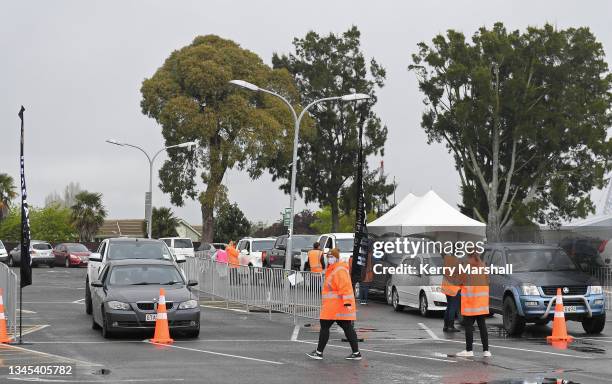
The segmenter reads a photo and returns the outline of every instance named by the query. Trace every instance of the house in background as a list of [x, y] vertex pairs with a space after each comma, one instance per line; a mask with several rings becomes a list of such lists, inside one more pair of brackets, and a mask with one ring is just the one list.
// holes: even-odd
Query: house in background
[[194, 242], [199, 242], [201, 238], [201, 225], [198, 230], [197, 226], [193, 226], [184, 220], [179, 218], [178, 221], [178, 225], [176, 228], [177, 233], [179, 237], [190, 238]]
[[[144, 219], [110, 219], [104, 221], [104, 223], [98, 232], [95, 236], [95, 241], [100, 241], [107, 238], [120, 237], [142, 238], [147, 236], [144, 230]], [[195, 242], [199, 242], [201, 237], [201, 226], [192, 226], [184, 220], [179, 218], [176, 230], [179, 237], [189, 238]]]

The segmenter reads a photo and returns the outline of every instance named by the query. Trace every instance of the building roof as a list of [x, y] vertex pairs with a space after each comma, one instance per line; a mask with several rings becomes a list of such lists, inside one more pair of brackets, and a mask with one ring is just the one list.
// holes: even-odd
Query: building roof
[[98, 238], [105, 238], [122, 236], [131, 237], [138, 237], [142, 238], [146, 235], [143, 230], [143, 226], [144, 220], [140, 219], [124, 219], [120, 220], [112, 219], [105, 220], [95, 237]]

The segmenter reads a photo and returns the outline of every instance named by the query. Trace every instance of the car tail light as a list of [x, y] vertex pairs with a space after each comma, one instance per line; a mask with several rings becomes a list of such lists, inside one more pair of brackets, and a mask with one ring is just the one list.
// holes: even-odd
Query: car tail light
[[603, 240], [599, 246], [598, 251], [598, 252], [603, 253], [608, 242], [608, 240]]

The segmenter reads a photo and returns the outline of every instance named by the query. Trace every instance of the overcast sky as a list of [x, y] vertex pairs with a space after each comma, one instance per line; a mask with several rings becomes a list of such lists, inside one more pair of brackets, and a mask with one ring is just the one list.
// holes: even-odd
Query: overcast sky
[[[27, 1], [0, 2], [0, 172], [10, 173], [18, 183], [19, 129], [17, 113], [21, 103], [26, 107], [27, 150], [26, 160], [29, 201], [42, 207], [46, 195], [54, 191], [61, 193], [69, 181], [79, 182], [84, 189], [103, 193], [110, 218], [144, 218], [144, 193], [148, 185], [148, 165], [143, 155], [135, 150], [106, 144], [105, 139], [110, 138], [141, 145], [151, 152], [164, 146], [160, 127], [141, 113], [139, 88], [143, 79], [151, 76], [173, 50], [189, 44], [196, 35], [214, 34], [231, 39], [258, 54], [269, 65], [273, 52], [285, 53], [291, 50], [293, 38], [314, 30], [321, 34], [340, 33], [355, 25], [362, 31], [362, 49], [368, 57], [375, 57], [387, 70], [386, 86], [380, 91], [377, 112], [389, 129], [385, 152], [385, 172], [398, 183], [397, 200], [409, 193], [422, 194], [432, 189], [454, 206], [459, 200], [459, 181], [450, 156], [442, 145], [428, 145], [419, 123], [423, 105], [414, 74], [407, 71], [410, 57], [419, 41], [428, 41], [436, 34], [452, 28], [471, 36], [478, 27], [501, 21], [511, 30], [551, 22], [560, 28], [589, 25], [608, 53], [612, 52], [611, 2], [607, 1], [397, 1], [313, 0], [302, 2], [274, 0], [212, 1]], [[224, 180], [230, 191], [230, 200], [237, 202], [250, 220], [275, 221], [288, 201], [268, 174], [252, 183], [244, 172], [231, 171]], [[199, 203], [188, 201], [184, 207], [174, 209], [177, 215], [195, 224], [201, 223]], [[154, 205], [170, 206], [169, 197], [154, 188]], [[158, 185], [157, 170], [164, 159], [163, 155], [156, 167], [154, 184]], [[597, 203], [601, 200], [601, 193], [593, 195]], [[305, 207], [301, 200], [296, 207]]]

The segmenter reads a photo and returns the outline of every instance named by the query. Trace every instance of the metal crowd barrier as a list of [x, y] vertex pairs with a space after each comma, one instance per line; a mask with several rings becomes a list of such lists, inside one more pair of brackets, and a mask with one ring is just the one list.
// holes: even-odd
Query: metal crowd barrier
[[9, 334], [16, 335], [17, 333], [17, 306], [19, 290], [19, 284], [17, 276], [7, 265], [0, 263], [0, 288], [2, 288], [3, 293], [2, 297], [4, 306], [5, 316], [7, 320], [7, 330]]
[[318, 319], [320, 308], [321, 299], [322, 275], [317, 273], [286, 270], [279, 268], [263, 268], [240, 265], [234, 266], [212, 260], [205, 254], [197, 252], [194, 258], [188, 257], [184, 265], [184, 270], [187, 278], [198, 281], [197, 289], [202, 293], [210, 295], [212, 300], [219, 302], [225, 301], [226, 308], [237, 303], [243, 305], [247, 311], [259, 311], [268, 312], [271, 317], [272, 312], [288, 314], [294, 316], [294, 323], [299, 318]]
[[590, 269], [589, 273], [594, 277], [601, 283], [604, 295], [606, 299], [605, 302], [606, 310], [612, 310], [612, 269], [608, 267], [596, 267]]

